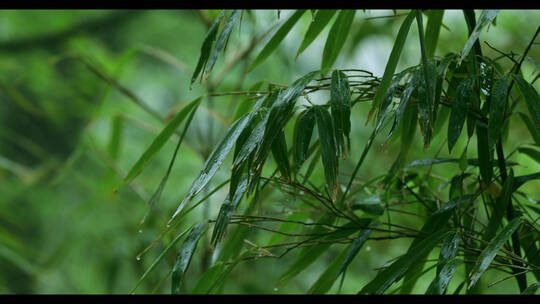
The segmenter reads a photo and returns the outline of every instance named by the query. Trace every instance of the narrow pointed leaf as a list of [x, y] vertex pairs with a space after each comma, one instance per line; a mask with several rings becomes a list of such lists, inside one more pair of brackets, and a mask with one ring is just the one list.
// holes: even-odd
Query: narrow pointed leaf
[[[401, 98], [398, 106], [395, 112], [395, 116], [393, 125], [389, 134], [387, 138], [390, 138], [399, 125], [400, 122], [405, 113], [405, 111], [407, 108], [408, 102], [413, 92], [417, 89], [420, 79], [421, 75], [421, 71], [416, 71], [413, 75], [410, 80], [406, 85], [401, 95]], [[411, 134], [406, 132], [404, 133]], [[416, 121], [415, 124], [416, 126]], [[402, 137], [403, 139], [403, 134]]]
[[328, 35], [323, 52], [322, 58], [321, 69], [321, 74], [325, 75], [334, 63], [338, 56], [343, 46], [348, 35], [357, 10], [341, 10], [338, 15], [331, 28]]
[[234, 10], [229, 17], [226, 22], [212, 51], [208, 61], [206, 65], [205, 72], [207, 75], [211, 71], [216, 61], [218, 56], [224, 48], [226, 43], [228, 40], [232, 30], [234, 26], [237, 22], [240, 16], [241, 10]]
[[334, 280], [345, 271], [357, 254], [367, 240], [372, 231], [373, 230], [369, 228], [361, 230], [359, 234], [351, 244], [347, 251], [346, 255], [339, 267], [334, 276]]
[[452, 103], [452, 109], [448, 125], [448, 146], [450, 152], [457, 141], [462, 130], [468, 113], [468, 106], [471, 93], [472, 95], [473, 83], [474, 83], [472, 78], [467, 78], [460, 82], [456, 91], [456, 95]]
[[351, 113], [350, 92], [349, 84], [346, 75], [342, 72], [337, 70], [332, 73], [331, 86], [331, 98], [330, 102], [331, 108], [331, 113], [334, 125], [335, 137], [338, 149], [338, 155], [340, 154], [339, 149], [340, 147], [343, 152], [345, 149], [344, 136], [349, 143], [349, 137], [351, 126], [350, 117]]
[[490, 241], [495, 235], [502, 222], [502, 220], [506, 212], [508, 204], [511, 204], [514, 182], [514, 175], [512, 169], [504, 183], [502, 191], [500, 195], [496, 200], [491, 217], [485, 232], [483, 240]]
[[327, 110], [321, 106], [314, 106], [315, 115], [315, 119], [317, 123], [319, 134], [322, 160], [326, 182], [331, 199], [335, 201], [337, 196], [338, 186], [338, 163], [337, 152], [331, 117]]
[[535, 161], [539, 164], [540, 164], [540, 151], [537, 150], [532, 148], [526, 147], [520, 147], [519, 149], [518, 147], [518, 152], [525, 154]]
[[426, 53], [428, 58], [430, 58], [434, 55], [436, 48], [444, 14], [444, 10], [428, 10], [428, 19], [426, 27], [425, 35], [426, 47]]
[[281, 173], [282, 177], [284, 177], [289, 180], [291, 176], [291, 171], [288, 158], [288, 151], [286, 142], [285, 133], [282, 131], [273, 142], [271, 148], [272, 154]]
[[310, 294], [326, 294], [331, 288], [336, 280], [334, 275], [342, 262], [343, 262], [345, 255], [348, 251], [350, 247], [343, 249], [340, 254], [334, 258], [330, 264], [325, 271], [321, 274], [317, 280], [310, 288], [307, 293]]
[[489, 113], [488, 127], [489, 141], [489, 146], [491, 150], [497, 141], [501, 134], [501, 126], [503, 125], [507, 95], [509, 80], [508, 76], [503, 76], [494, 83], [491, 94], [491, 99]]
[[460, 237], [459, 233], [451, 233], [444, 241], [441, 247], [441, 251], [439, 256], [437, 268], [437, 273], [435, 278], [427, 289], [426, 294], [444, 294], [449, 282], [452, 278], [454, 274], [456, 269], [462, 262], [462, 260], [454, 259], [457, 253]]
[[298, 50], [296, 56], [298, 57], [315, 39], [322, 31], [330, 21], [337, 11], [338, 10], [323, 9], [321, 10], [317, 10], [314, 16], [314, 20], [311, 23]]
[[408, 253], [402, 256], [396, 261], [388, 267], [383, 270], [358, 293], [362, 294], [382, 294], [391, 285], [401, 279], [408, 270], [419, 262], [441, 241], [447, 236], [449, 232], [445, 230], [441, 230], [435, 233], [434, 233], [419, 243], [412, 249], [408, 251]]
[[236, 188], [231, 189], [225, 201], [222, 205], [219, 212], [214, 228], [211, 238], [211, 242], [215, 247], [220, 240], [221, 240], [230, 221], [233, 212], [237, 207], [243, 196], [247, 188], [247, 176], [243, 176]]
[[297, 10], [278, 30], [270, 40], [265, 46], [248, 68], [248, 72], [252, 70], [266, 59], [269, 55], [275, 51], [275, 50], [297, 22], [300, 18], [305, 12], [307, 10]]
[[514, 79], [518, 86], [521, 92], [524, 97], [529, 112], [533, 122], [536, 128], [537, 133], [540, 132], [540, 97], [538, 93], [534, 87], [523, 79], [520, 75], [513, 75]]
[[222, 273], [226, 266], [222, 261], [218, 261], [203, 273], [197, 282], [194, 287], [190, 292], [190, 294], [207, 294], [211, 291], [217, 280]]
[[492, 167], [493, 159], [493, 149], [489, 149], [488, 129], [487, 125], [477, 119], [476, 124], [477, 148], [480, 173], [483, 180], [488, 184], [489, 184], [493, 175], [493, 165]]
[[490, 242], [487, 246], [482, 252], [478, 258], [476, 263], [470, 274], [470, 281], [468, 287], [469, 290], [474, 286], [480, 277], [490, 265], [496, 254], [503, 245], [510, 237], [519, 227], [522, 221], [520, 217], [514, 219], [505, 226]]
[[540, 287], [540, 282], [535, 282], [526, 288], [521, 294], [524, 295], [532, 295], [536, 293], [536, 292]]
[[181, 123], [188, 115], [191, 111], [199, 105], [201, 98], [201, 96], [184, 107], [164, 128], [153, 141], [151, 144], [132, 167], [122, 182], [114, 191], [115, 192], [133, 180], [150, 162], [176, 131]]
[[376, 108], [377, 110], [381, 104], [384, 97], [393, 77], [402, 51], [410, 28], [411, 24], [414, 19], [416, 15], [415, 11], [413, 9], [407, 16], [403, 22], [400, 28], [393, 47], [389, 58], [381, 81], [376, 91], [370, 112], [370, 116]]
[[178, 294], [180, 290], [181, 283], [184, 277], [184, 275], [189, 265], [194, 252], [198, 242], [200, 238], [206, 227], [206, 223], [203, 222], [196, 225], [192, 228], [178, 251], [172, 273], [172, 281], [171, 294]]
[[460, 63], [464, 58], [466, 58], [474, 44], [476, 43], [481, 32], [487, 25], [493, 21], [499, 11], [500, 10], [483, 10], [481, 15], [475, 27], [469, 37], [461, 53]]
[[308, 157], [308, 151], [312, 136], [315, 122], [314, 111], [312, 107], [301, 114], [300, 114], [295, 126], [294, 141], [294, 146], [295, 165], [297, 171]]
[[201, 53], [197, 64], [191, 79], [191, 84], [193, 84], [203, 69], [209, 59], [213, 44], [216, 37], [219, 26], [220, 23], [225, 14], [225, 11], [222, 11], [218, 16], [212, 25], [209, 29], [201, 47]]
[[519, 115], [525, 124], [528, 130], [536, 145], [540, 146], [540, 133], [536, 128], [530, 119], [527, 115], [521, 112], [518, 112]]

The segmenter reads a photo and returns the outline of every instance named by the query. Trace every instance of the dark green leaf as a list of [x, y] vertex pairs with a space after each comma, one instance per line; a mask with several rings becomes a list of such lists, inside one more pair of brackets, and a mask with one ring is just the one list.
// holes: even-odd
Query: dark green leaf
[[226, 22], [221, 32], [214, 48], [213, 49], [208, 61], [205, 69], [205, 73], [208, 74], [212, 69], [216, 61], [219, 54], [224, 48], [225, 44], [228, 40], [232, 30], [234, 26], [237, 22], [240, 16], [241, 10], [234, 10], [229, 17]]
[[450, 116], [448, 127], [448, 146], [450, 152], [457, 141], [460, 135], [468, 113], [468, 106], [473, 87], [474, 82], [472, 78], [467, 78], [460, 82], [456, 91], [456, 95], [452, 103], [452, 110]]
[[523, 79], [520, 75], [513, 75], [514, 79], [518, 86], [521, 92], [524, 97], [528, 109], [533, 122], [536, 127], [536, 133], [540, 132], [540, 97], [534, 87]]
[[360, 231], [358, 235], [355, 239], [351, 244], [347, 251], [347, 253], [342, 263], [340, 263], [339, 269], [335, 273], [334, 280], [346, 270], [349, 265], [355, 257], [361, 248], [367, 240], [373, 229], [368, 228]]
[[531, 295], [536, 293], [536, 292], [540, 287], [540, 282], [535, 282], [526, 288], [521, 294], [524, 295]]
[[311, 23], [298, 50], [296, 56], [298, 57], [314, 40], [321, 32], [326, 26], [337, 11], [338, 10], [325, 9], [317, 10], [314, 16], [314, 19]]
[[341, 10], [333, 24], [329, 32], [325, 45], [323, 52], [322, 58], [321, 69], [321, 74], [325, 75], [331, 67], [337, 58], [344, 44], [347, 37], [353, 21], [355, 16], [356, 10]]
[[288, 158], [288, 151], [286, 142], [285, 133], [282, 131], [274, 140], [271, 147], [272, 153], [280, 172], [282, 176], [290, 180], [291, 175], [291, 171]]
[[489, 266], [494, 258], [496, 254], [502, 246], [518, 228], [522, 221], [520, 217], [514, 219], [505, 226], [501, 231], [501, 232], [494, 237], [482, 252], [478, 258], [476, 263], [470, 274], [470, 280], [468, 285], [468, 289], [472, 288], [476, 283], [480, 277]]
[[479, 120], [477, 120], [476, 123], [477, 148], [480, 173], [482, 178], [486, 184], [489, 184], [493, 175], [493, 165], [492, 167], [493, 159], [493, 149], [490, 149], [488, 142], [488, 130], [487, 125]]
[[334, 275], [342, 262], [346, 253], [350, 249], [350, 245], [349, 247], [344, 249], [339, 255], [332, 259], [331, 264], [327, 268], [319, 277], [315, 283], [310, 288], [307, 293], [310, 294], [324, 294], [328, 292], [333, 285], [336, 279]]
[[536, 145], [540, 146], [540, 133], [536, 128], [530, 119], [527, 115], [521, 112], [518, 112], [519, 115], [521, 119], [522, 119], [526, 126], [534, 141]]
[[479, 36], [484, 27], [490, 23], [496, 16], [499, 10], [483, 10], [481, 15], [475, 27], [469, 37], [461, 53], [460, 63], [464, 58], [466, 58]]
[[221, 21], [225, 14], [224, 9], [218, 16], [212, 25], [209, 29], [201, 47], [201, 54], [199, 58], [198, 62], [191, 79], [191, 85], [194, 82], [204, 68], [210, 56], [213, 44], [216, 37], [219, 25]]
[[215, 247], [223, 236], [226, 228], [229, 223], [232, 213], [236, 209], [244, 194], [247, 188], [247, 176], [243, 176], [237, 186], [231, 189], [220, 209], [214, 228], [211, 238], [211, 242]]
[[297, 171], [304, 162], [308, 157], [308, 152], [309, 146], [313, 132], [315, 121], [313, 108], [311, 108], [300, 114], [295, 126], [294, 139], [294, 154]]
[[194, 252], [199, 239], [203, 232], [206, 227], [206, 223], [199, 223], [192, 228], [178, 251], [172, 273], [172, 281], [171, 294], [178, 294], [180, 291], [181, 283], [183, 280], [185, 272], [188, 267]]
[[540, 179], [540, 172], [516, 177], [514, 180], [513, 192], [514, 192], [520, 187], [527, 182], [531, 180], [533, 180]]
[[248, 68], [248, 72], [252, 70], [261, 63], [278, 47], [281, 42], [290, 31], [300, 18], [304, 14], [306, 10], [297, 10], [279, 29], [270, 40], [256, 58], [251, 64]]
[[449, 282], [453, 276], [455, 269], [463, 262], [460, 260], [454, 259], [456, 255], [460, 239], [459, 233], [451, 233], [444, 241], [441, 250], [438, 261], [437, 269], [437, 273], [435, 278], [427, 289], [426, 294], [444, 294]]
[[345, 152], [345, 143], [343, 137], [345, 137], [349, 143], [349, 136], [351, 127], [350, 118], [351, 111], [350, 94], [349, 81], [348, 83], [347, 77], [343, 72], [336, 70], [332, 73], [331, 86], [331, 98], [330, 102], [332, 119], [333, 119], [335, 136], [338, 150], [338, 155], [340, 154], [339, 150]]
[[490, 149], [493, 148], [501, 133], [501, 127], [503, 123], [509, 82], [508, 76], [505, 75], [494, 83], [491, 94], [491, 100], [490, 107], [488, 124], [489, 144]]
[[337, 196], [338, 188], [338, 158], [331, 117], [326, 108], [319, 106], [314, 106], [315, 118], [318, 127], [320, 142], [322, 160], [328, 191], [332, 200], [335, 201]]
[[201, 96], [187, 105], [170, 121], [153, 141], [151, 144], [132, 167], [122, 182], [114, 191], [115, 193], [119, 189], [133, 180], [149, 163], [174, 133], [175, 133], [179, 126], [191, 111], [199, 105], [201, 98]]

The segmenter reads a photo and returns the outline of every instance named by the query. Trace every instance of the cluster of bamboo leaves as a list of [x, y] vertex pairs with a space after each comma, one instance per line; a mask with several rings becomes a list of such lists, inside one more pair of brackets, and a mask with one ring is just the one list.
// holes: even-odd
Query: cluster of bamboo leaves
[[[410, 293], [420, 278], [432, 280], [426, 294], [458, 293], [463, 290], [472, 291], [487, 269], [497, 269], [515, 279], [521, 293], [535, 293], [540, 281], [539, 227], [537, 221], [540, 211], [519, 188], [525, 183], [540, 178], [540, 173], [515, 177], [511, 167], [518, 164], [508, 161], [503, 148], [503, 131], [512, 115], [518, 115], [527, 126], [535, 147], [540, 147], [540, 97], [532, 85], [523, 78], [519, 68], [528, 48], [511, 70], [505, 71], [496, 60], [483, 56], [478, 38], [484, 28], [494, 20], [498, 11], [485, 9], [477, 20], [474, 11], [464, 10], [470, 37], [460, 53], [451, 53], [441, 57], [434, 56], [444, 11], [410, 11], [403, 19], [382, 78], [360, 70], [331, 70], [344, 45], [355, 16], [356, 10], [296, 10], [279, 28], [247, 68], [251, 71], [271, 55], [302, 16], [311, 12], [312, 21], [297, 52], [298, 57], [330, 25], [320, 69], [306, 74], [284, 87], [269, 83], [265, 94], [252, 94], [265, 83], [254, 86], [239, 105], [234, 120], [208, 158], [187, 192], [183, 194], [165, 232], [172, 231], [188, 213], [221, 188], [228, 184], [228, 193], [215, 219], [208, 219], [177, 235], [140, 279], [133, 292], [169, 251], [176, 250], [176, 262], [172, 270], [171, 292], [214, 293], [221, 291], [226, 278], [238, 263], [260, 257], [277, 258], [295, 252], [295, 260], [276, 282], [276, 286], [284, 285], [320, 258], [332, 245], [346, 244], [307, 293], [327, 293], [344, 273], [366, 242], [402, 238], [412, 238], [408, 250], [385, 267], [365, 286], [357, 286], [360, 294]], [[179, 132], [180, 138], [166, 174], [151, 199], [150, 205], [158, 202], [185, 134], [204, 95], [184, 107], [165, 127], [125, 177], [122, 186], [134, 179], [150, 162], [175, 132]], [[244, 11], [220, 12], [208, 31], [191, 82], [210, 73]], [[386, 173], [361, 183], [355, 178], [375, 138], [379, 135], [402, 142], [395, 161]], [[438, 133], [446, 134], [447, 150], [452, 152], [460, 136], [476, 137], [478, 156], [468, 160], [466, 146], [460, 158], [431, 158], [410, 160], [411, 147], [417, 133], [421, 134], [425, 148], [429, 147], [432, 139]], [[201, 236], [209, 232], [215, 253], [212, 265], [198, 279], [192, 290], [181, 290], [182, 283]], [[295, 200], [304, 209], [280, 218], [256, 214], [256, 210], [273, 191]], [[351, 137], [351, 108], [360, 102], [371, 102], [370, 120], [371, 136], [366, 140]], [[397, 72], [398, 62], [413, 23], [418, 25], [420, 63]], [[425, 219], [419, 230], [392, 224], [391, 214], [404, 212], [411, 205], [422, 205]], [[450, 162], [458, 163], [460, 171], [434, 189], [429, 189], [431, 167]], [[230, 177], [194, 204], [194, 199], [207, 187], [228, 156], [232, 158]], [[362, 154], [347, 180], [340, 179], [340, 160], [350, 157], [351, 141], [354, 147], [363, 147]], [[245, 239], [253, 228], [270, 232], [273, 236], [268, 244], [245, 247]], [[456, 290], [448, 291], [447, 287], [459, 267], [464, 267], [467, 277]], [[315, 185], [309, 178], [317, 165], [322, 167], [325, 179], [323, 185]], [[329, 100], [324, 104], [311, 104], [309, 95], [329, 90]], [[540, 153], [530, 145], [517, 150], [540, 162]], [[435, 248], [440, 248], [438, 259], [434, 262], [427, 259]], [[434, 267], [436, 276], [427, 279], [424, 275]], [[284, 130], [289, 126], [295, 129], [291, 137]], [[447, 187], [449, 195], [443, 198], [440, 192]], [[481, 209], [486, 211], [485, 219], [477, 216]]]

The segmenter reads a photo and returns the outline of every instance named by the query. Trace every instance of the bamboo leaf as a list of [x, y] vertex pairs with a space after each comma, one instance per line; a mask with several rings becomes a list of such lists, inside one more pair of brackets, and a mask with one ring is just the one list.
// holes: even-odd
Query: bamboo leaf
[[335, 281], [335, 274], [338, 268], [344, 259], [345, 255], [350, 248], [350, 246], [342, 250], [340, 254], [333, 259], [331, 264], [327, 268], [319, 277], [315, 283], [311, 286], [307, 293], [310, 294], [324, 294], [328, 292], [333, 285]]
[[218, 16], [212, 25], [209, 29], [201, 47], [201, 53], [197, 64], [193, 74], [191, 80], [190, 84], [193, 84], [201, 72], [204, 68], [210, 56], [213, 44], [216, 37], [219, 25], [225, 14], [224, 9]]
[[325, 75], [334, 63], [338, 56], [345, 42], [353, 22], [356, 10], [341, 10], [338, 15], [331, 28], [328, 35], [323, 52], [322, 58], [321, 69], [321, 74]]
[[518, 217], [514, 219], [505, 226], [490, 242], [482, 252], [478, 258], [476, 263], [470, 274], [470, 281], [468, 285], [468, 289], [471, 289], [476, 283], [480, 277], [489, 266], [494, 258], [497, 252], [516, 230], [521, 225], [522, 219]]
[[494, 83], [491, 94], [491, 99], [489, 113], [488, 127], [489, 141], [489, 146], [491, 150], [500, 136], [504, 118], [509, 80], [508, 76], [505, 75]]
[[532, 148], [526, 147], [521, 147], [517, 149], [518, 151], [519, 152], [525, 154], [535, 161], [539, 164], [540, 164], [540, 151], [536, 150]]
[[540, 282], [535, 282], [526, 288], [521, 294], [524, 295], [532, 295], [536, 293], [536, 292], [540, 287]]
[[192, 257], [196, 247], [199, 239], [204, 231], [206, 227], [206, 223], [203, 222], [195, 225], [190, 231], [180, 248], [177, 254], [175, 263], [173, 268], [172, 275], [172, 281], [171, 294], [179, 294], [182, 280], [183, 281], [185, 272], [189, 266]]
[[291, 176], [291, 171], [288, 158], [288, 151], [286, 142], [285, 133], [282, 131], [273, 142], [271, 147], [272, 153], [280, 172], [282, 176], [290, 180]]
[[434, 233], [419, 243], [396, 261], [382, 271], [359, 292], [361, 294], [382, 294], [392, 284], [402, 278], [405, 273], [419, 262], [442, 240], [450, 233], [444, 229]]
[[358, 235], [351, 244], [347, 251], [346, 256], [340, 264], [339, 269], [336, 271], [333, 279], [335, 280], [340, 275], [344, 272], [355, 257], [364, 244], [367, 240], [372, 231], [371, 227], [360, 231]]
[[351, 113], [350, 92], [349, 84], [346, 75], [342, 72], [337, 70], [332, 73], [331, 86], [331, 98], [330, 102], [332, 119], [334, 124], [334, 130], [338, 151], [338, 155], [340, 154], [339, 150], [343, 151], [344, 155], [345, 147], [345, 143], [343, 137], [347, 138], [347, 142], [350, 142], [349, 137], [351, 126], [350, 117]]
[[426, 53], [428, 58], [433, 57], [435, 52], [443, 17], [444, 15], [444, 10], [428, 10], [428, 19], [426, 27], [425, 35], [426, 47]]
[[472, 91], [474, 82], [472, 78], [467, 78], [461, 81], [456, 90], [456, 95], [452, 103], [452, 110], [450, 116], [448, 127], [448, 146], [450, 152], [457, 141], [460, 135], [468, 113], [468, 105]]
[[327, 187], [332, 201], [336, 200], [338, 188], [338, 158], [331, 117], [327, 110], [321, 106], [314, 106], [315, 118], [318, 127], [322, 160]]
[[527, 115], [521, 112], [518, 112], [518, 113], [520, 117], [523, 121], [524, 122], [536, 145], [540, 146], [540, 133], [536, 128], [530, 119]]
[[413, 9], [407, 16], [403, 22], [400, 28], [386, 66], [384, 74], [375, 94], [370, 112], [370, 117], [373, 112], [376, 108], [378, 110], [381, 104], [395, 72], [396, 68], [408, 34], [411, 24], [414, 19], [416, 15], [415, 11]]
[[225, 263], [221, 261], [217, 261], [214, 265], [211, 266], [208, 270], [203, 273], [197, 282], [194, 287], [190, 292], [190, 294], [208, 294], [212, 289], [220, 275], [222, 274], [225, 267]]
[[[413, 92], [417, 89], [420, 80], [421, 74], [421, 70], [417, 70], [413, 75], [409, 82], [406, 84], [401, 96], [400, 102], [396, 110], [395, 115], [394, 122], [390, 132], [387, 138], [390, 138], [399, 124], [407, 108], [408, 102]], [[416, 122], [413, 123], [416, 125]], [[409, 134], [411, 133], [406, 133]], [[403, 139], [403, 134], [402, 137]]]
[[246, 114], [229, 127], [221, 141], [212, 152], [205, 163], [200, 173], [193, 183], [182, 201], [173, 215], [170, 221], [174, 219], [182, 210], [186, 204], [192, 200], [194, 196], [198, 194], [213, 177], [222, 164], [228, 154], [243, 131], [250, 123], [257, 113], [251, 112]]
[[210, 73], [216, 61], [218, 56], [224, 48], [226, 43], [228, 40], [232, 30], [234, 26], [237, 22], [240, 16], [241, 10], [234, 10], [229, 17], [226, 22], [213, 49], [205, 68], [205, 74]]
[[507, 209], [507, 205], [512, 203], [511, 202], [513, 190], [514, 179], [514, 175], [511, 169], [507, 178], [504, 183], [501, 195], [497, 199], [494, 206], [492, 214], [484, 235], [484, 240], [489, 241], [494, 237], [498, 228], [501, 224], [504, 216]]
[[492, 167], [493, 159], [493, 149], [489, 148], [488, 130], [488, 126], [484, 123], [477, 119], [476, 124], [477, 148], [480, 173], [483, 180], [488, 184], [489, 184], [493, 175], [493, 165]]
[[338, 10], [329, 10], [323, 9], [321, 10], [317, 10], [314, 16], [314, 19], [311, 23], [298, 50], [296, 57], [298, 57], [314, 40], [322, 31], [330, 21], [334, 15]]
[[274, 52], [281, 42], [290, 31], [300, 18], [304, 14], [306, 10], [297, 10], [278, 30], [266, 45], [256, 58], [247, 69], [248, 72], [252, 70], [266, 59], [270, 54]]
[[312, 136], [315, 122], [314, 111], [312, 107], [307, 110], [300, 115], [295, 126], [294, 139], [294, 147], [295, 165], [297, 171], [308, 157], [308, 152], [309, 146]]
[[531, 174], [515, 177], [514, 181], [513, 192], [515, 191], [524, 184], [529, 181], [532, 180], [540, 179], [540, 172], [535, 173]]
[[459, 233], [452, 233], [444, 240], [439, 257], [439, 262], [437, 266], [437, 273], [435, 278], [426, 290], [426, 294], [444, 294], [449, 282], [452, 278], [454, 274], [456, 269], [463, 261], [458, 259], [454, 259], [456, 255], [459, 243], [460, 237]]
[[194, 108], [198, 107], [201, 97], [199, 97], [188, 104], [170, 121], [153, 141], [151, 144], [132, 167], [122, 182], [113, 192], [114, 193], [134, 179], [138, 175], [139, 175], [165, 144], [176, 131], [181, 123]]
[[481, 32], [496, 16], [499, 10], [483, 10], [481, 15], [475, 27], [469, 37], [461, 53], [461, 57], [459, 61], [461, 63], [462, 60], [467, 57], [471, 49], [477, 40]]
[[520, 75], [512, 75], [519, 88], [521, 92], [524, 97], [526, 104], [533, 122], [536, 127], [536, 133], [540, 132], [540, 97], [534, 87], [523, 79]]

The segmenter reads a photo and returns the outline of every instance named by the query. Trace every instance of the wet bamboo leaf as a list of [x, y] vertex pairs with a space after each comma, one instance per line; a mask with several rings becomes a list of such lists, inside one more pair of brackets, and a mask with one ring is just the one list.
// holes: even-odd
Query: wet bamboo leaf
[[525, 124], [528, 130], [536, 145], [540, 146], [540, 133], [536, 128], [530, 119], [527, 115], [521, 112], [518, 112], [519, 115]]
[[487, 246], [482, 252], [478, 258], [476, 263], [470, 274], [470, 280], [468, 285], [468, 289], [471, 289], [476, 283], [480, 277], [489, 266], [494, 258], [496, 254], [502, 246], [518, 228], [523, 220], [518, 217], [509, 222], [490, 242]]
[[209, 59], [213, 44], [216, 37], [219, 26], [225, 14], [224, 9], [218, 16], [212, 25], [209, 29], [201, 47], [201, 53], [197, 64], [191, 79], [191, 84], [193, 84], [207, 63], [208, 59]]
[[192, 290], [191, 289], [190, 294], [208, 294], [213, 288], [217, 280], [222, 273], [226, 266], [223, 261], [218, 261], [203, 273]]
[[[220, 209], [214, 228], [211, 238], [211, 242], [213, 246], [216, 246], [219, 241], [221, 240], [230, 221], [233, 212], [237, 207], [243, 196], [247, 188], [247, 176], [242, 176], [240, 182], [235, 187], [231, 187], [230, 191]], [[241, 170], [238, 175], [242, 173]]]
[[540, 97], [538, 93], [534, 87], [523, 79], [520, 75], [513, 75], [514, 79], [518, 86], [521, 92], [524, 97], [529, 112], [533, 122], [536, 127], [536, 133], [540, 132]]
[[536, 293], [536, 292], [540, 287], [540, 282], [535, 282], [526, 288], [521, 294], [524, 295], [531, 295]]
[[330, 102], [332, 119], [333, 119], [335, 136], [338, 150], [338, 156], [340, 153], [340, 147], [344, 154], [345, 148], [345, 143], [343, 137], [345, 137], [349, 143], [349, 137], [351, 126], [350, 119], [351, 109], [349, 84], [346, 75], [342, 72], [337, 70], [332, 73], [331, 86], [331, 98]]
[[459, 233], [451, 233], [444, 241], [441, 250], [438, 261], [437, 269], [437, 273], [435, 278], [426, 290], [426, 294], [444, 294], [449, 282], [452, 278], [454, 274], [456, 269], [462, 262], [462, 260], [454, 259], [456, 255], [460, 239]]
[[234, 26], [237, 22], [240, 16], [241, 10], [234, 10], [229, 17], [226, 22], [212, 51], [208, 61], [206, 65], [205, 72], [207, 75], [211, 71], [217, 59], [218, 55], [222, 52]]
[[393, 77], [402, 51], [410, 28], [412, 22], [416, 15], [416, 13], [413, 9], [407, 16], [403, 22], [400, 28], [386, 66], [384, 74], [375, 94], [370, 112], [370, 117], [375, 109], [379, 110], [379, 108], [382, 102]]
[[314, 111], [312, 107], [307, 110], [300, 115], [295, 126], [294, 141], [294, 150], [295, 162], [297, 171], [308, 157], [308, 152], [309, 146], [313, 132], [315, 122]]
[[408, 253], [402, 256], [388, 267], [381, 271], [376, 277], [360, 290], [359, 294], [382, 294], [391, 285], [401, 279], [408, 270], [419, 262], [441, 241], [450, 233], [444, 229], [432, 234], [419, 243], [412, 249], [408, 251]]
[[191, 111], [199, 105], [201, 98], [201, 96], [184, 107], [164, 128], [154, 140], [129, 171], [128, 173], [121, 183], [114, 191], [115, 192], [133, 180], [136, 176], [140, 174], [170, 138], [175, 133], [179, 126]]
[[248, 68], [248, 72], [252, 70], [266, 59], [269, 55], [275, 51], [275, 50], [297, 22], [300, 18], [305, 12], [307, 10], [297, 10], [278, 30], [251, 64]]
[[539, 164], [540, 164], [540, 151], [536, 150], [532, 148], [526, 147], [522, 147], [518, 148], [518, 150], [519, 152], [525, 154], [534, 160]]
[[[390, 138], [399, 124], [407, 108], [408, 102], [413, 92], [416, 90], [420, 80], [421, 73], [418, 69], [413, 75], [410, 81], [406, 85], [401, 96], [400, 102], [396, 110], [394, 122], [390, 132], [387, 138]], [[416, 122], [413, 123], [416, 125]]]
[[360, 231], [358, 235], [351, 244], [347, 251], [346, 256], [340, 264], [339, 269], [336, 271], [333, 279], [335, 280], [340, 275], [344, 272], [367, 240], [373, 229], [368, 228]]
[[282, 176], [290, 180], [291, 176], [291, 171], [288, 158], [288, 151], [286, 142], [285, 133], [282, 131], [273, 142], [271, 147], [272, 153], [280, 172]]
[[501, 134], [501, 127], [503, 123], [504, 119], [504, 115], [506, 103], [509, 80], [508, 76], [503, 76], [494, 83], [491, 94], [491, 100], [490, 107], [488, 124], [489, 144], [490, 149], [492, 149], [497, 141]]
[[426, 27], [425, 35], [426, 47], [426, 53], [428, 58], [432, 58], [435, 52], [443, 17], [444, 13], [444, 10], [428, 10], [428, 19]]
[[381, 216], [384, 212], [384, 207], [382, 203], [379, 195], [364, 196], [360, 194], [355, 196], [355, 201], [351, 205], [351, 210], [360, 210], [368, 214], [376, 216]]
[[450, 152], [457, 141], [460, 135], [468, 113], [468, 106], [471, 93], [472, 95], [473, 84], [474, 82], [472, 78], [467, 78], [460, 82], [456, 91], [456, 95], [452, 103], [452, 110], [450, 116], [448, 127], [448, 146]]
[[298, 50], [296, 56], [298, 57], [315, 39], [322, 31], [330, 21], [337, 11], [338, 10], [327, 10], [323, 9], [321, 10], [317, 10], [314, 16], [314, 20], [311, 23]]
[[338, 15], [331, 28], [328, 35], [323, 52], [322, 58], [321, 69], [321, 74], [325, 75], [334, 63], [338, 56], [344, 44], [349, 32], [357, 10], [341, 10]]
[[483, 180], [488, 184], [489, 184], [493, 175], [493, 165], [492, 167], [493, 159], [493, 150], [489, 148], [488, 139], [488, 129], [486, 124], [478, 120], [477, 119], [476, 124], [477, 148], [480, 173]]
[[466, 58], [474, 44], [475, 44], [481, 32], [496, 16], [499, 10], [483, 10], [481, 15], [475, 27], [469, 37], [461, 53], [460, 63], [464, 58]]
[[192, 200], [194, 196], [198, 194], [213, 177], [222, 164], [228, 154], [243, 131], [257, 113], [251, 112], [246, 114], [229, 127], [221, 141], [212, 152], [205, 163], [200, 173], [193, 183], [182, 201], [173, 215], [171, 220], [175, 218], [182, 210], [186, 204]]
[[334, 138], [334, 134], [331, 117], [327, 110], [321, 106], [314, 106], [315, 118], [318, 127], [320, 142], [322, 160], [327, 187], [332, 201], [336, 200], [338, 188], [338, 161], [336, 145]]
[[[437, 72], [435, 62], [430, 60], [425, 63], [426, 68], [422, 69], [422, 76], [420, 79], [420, 84], [418, 87], [418, 110], [420, 130], [424, 138], [424, 148], [428, 147], [430, 142], [433, 129], [434, 105], [435, 107], [434, 98], [437, 76]], [[427, 72], [427, 76], [423, 75]]]
[[195, 225], [190, 231], [180, 248], [177, 254], [175, 263], [173, 268], [172, 275], [172, 281], [171, 294], [178, 294], [180, 291], [181, 283], [184, 279], [184, 275], [188, 267], [196, 247], [199, 239], [204, 231], [206, 227], [206, 223], [203, 222]]
[[497, 230], [501, 224], [507, 209], [507, 205], [512, 203], [511, 202], [513, 190], [514, 178], [513, 170], [510, 170], [509, 174], [503, 185], [502, 193], [500, 195], [497, 199], [494, 206], [492, 214], [484, 235], [484, 240], [489, 241], [495, 236]]
[[531, 174], [515, 177], [514, 181], [513, 192], [514, 192], [520, 187], [527, 182], [533, 180], [540, 179], [540, 172], [535, 173]]

